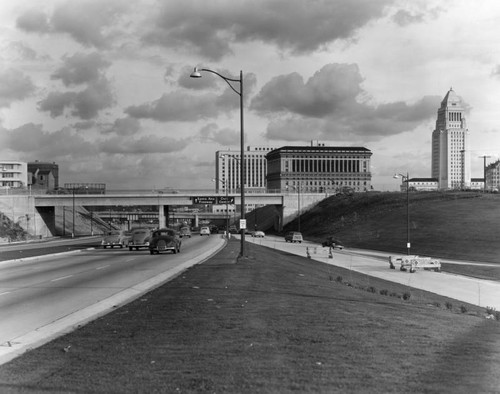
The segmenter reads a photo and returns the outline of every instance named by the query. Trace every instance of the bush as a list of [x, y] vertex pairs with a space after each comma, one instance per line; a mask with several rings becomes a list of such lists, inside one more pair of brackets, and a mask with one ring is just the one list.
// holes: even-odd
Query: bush
[[460, 306], [461, 313], [465, 313], [467, 312], [467, 308], [463, 305]]
[[343, 281], [343, 277], [341, 276], [337, 276], [336, 281], [340, 283], [344, 282]]
[[445, 304], [447, 309], [450, 310], [454, 309], [453, 308], [453, 307], [452, 303], [448, 302], [446, 302], [446, 304]]
[[386, 289], [382, 289], [384, 290], [380, 290], [380, 294], [383, 295], [387, 296], [388, 294], [388, 290]]
[[391, 292], [390, 295], [392, 297], [398, 297], [398, 294], [394, 292]]
[[371, 286], [367, 288], [367, 291], [371, 293], [375, 293], [377, 292], [376, 288], [375, 288], [372, 286]]
[[403, 299], [405, 300], [409, 300], [411, 298], [411, 294], [409, 292], [405, 292], [403, 295]]

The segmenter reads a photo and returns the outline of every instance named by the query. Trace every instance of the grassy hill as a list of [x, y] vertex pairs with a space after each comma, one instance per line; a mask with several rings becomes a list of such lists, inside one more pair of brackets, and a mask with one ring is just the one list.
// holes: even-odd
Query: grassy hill
[[[444, 258], [453, 258], [476, 261], [486, 261], [500, 263], [500, 195], [474, 192], [412, 192], [410, 196], [410, 237], [412, 254], [427, 255]], [[382, 193], [358, 193], [351, 196], [339, 195], [330, 197], [322, 201], [315, 207], [301, 216], [300, 228], [306, 239], [320, 241], [330, 234], [339, 239], [347, 246], [357, 248], [365, 248], [406, 254], [407, 224], [407, 202], [405, 193], [392, 192]], [[296, 220], [287, 225], [284, 230], [297, 230], [298, 224]]]

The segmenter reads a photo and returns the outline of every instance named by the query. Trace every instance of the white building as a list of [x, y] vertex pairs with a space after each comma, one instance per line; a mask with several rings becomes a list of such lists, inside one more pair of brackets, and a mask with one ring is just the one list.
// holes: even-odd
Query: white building
[[[240, 180], [241, 168], [241, 152], [237, 150], [216, 151], [216, 191], [224, 191], [227, 186], [229, 193], [239, 192], [241, 184]], [[266, 183], [267, 167], [266, 154], [274, 149], [273, 147], [250, 147], [249, 145], [244, 153], [245, 165], [245, 192], [251, 193], [252, 191], [263, 192], [266, 190]]]
[[438, 113], [435, 129], [432, 134], [432, 164], [431, 177], [438, 179], [438, 189], [462, 189], [471, 187], [471, 165], [469, 141], [469, 132], [467, 128], [465, 116], [465, 108], [459, 96], [451, 89], [450, 89], [442, 101]]
[[28, 172], [27, 168], [28, 166], [26, 162], [2, 160], [0, 160], [0, 188], [4, 189], [28, 187]]

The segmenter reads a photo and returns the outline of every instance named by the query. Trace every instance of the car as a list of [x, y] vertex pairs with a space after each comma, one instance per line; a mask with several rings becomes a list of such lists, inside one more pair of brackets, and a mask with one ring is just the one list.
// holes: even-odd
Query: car
[[331, 247], [335, 249], [339, 249], [342, 250], [343, 248], [343, 246], [340, 240], [336, 239], [332, 236], [329, 237], [328, 237], [322, 242], [322, 246], [325, 247]]
[[192, 235], [191, 230], [190, 228], [186, 226], [187, 227], [181, 227], [179, 231], [179, 233], [180, 237], [186, 237], [191, 238]]
[[210, 236], [210, 231], [209, 227], [205, 226], [202, 226], [200, 229], [200, 236], [201, 236], [205, 235]]
[[124, 230], [112, 230], [107, 233], [103, 238], [101, 242], [102, 247], [105, 248], [109, 247], [113, 249], [115, 245], [121, 248], [128, 246], [128, 242], [130, 238], [131, 232]]
[[252, 237], [258, 238], [261, 237], [259, 238], [263, 238], [265, 237], [265, 233], [262, 231], [256, 231], [252, 232]]
[[302, 234], [300, 232], [292, 231], [290, 232], [288, 232], [285, 236], [285, 241], [288, 242], [294, 243], [296, 242], [301, 243], [303, 240]]
[[181, 240], [180, 236], [178, 232], [172, 229], [168, 228], [163, 228], [153, 231], [151, 238], [149, 242], [149, 250], [151, 255], [160, 253], [169, 250], [175, 254], [180, 253], [181, 247]]
[[132, 251], [133, 249], [138, 250], [141, 248], [148, 248], [152, 232], [152, 230], [148, 228], [138, 228], [133, 230], [128, 245], [129, 250]]
[[238, 232], [238, 230], [236, 226], [235, 225], [231, 225], [229, 228], [229, 232], [232, 234], [237, 234]]

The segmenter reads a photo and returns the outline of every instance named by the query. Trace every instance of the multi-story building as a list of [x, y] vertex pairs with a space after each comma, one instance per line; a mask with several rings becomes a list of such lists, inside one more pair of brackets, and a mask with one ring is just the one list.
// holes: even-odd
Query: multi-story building
[[491, 191], [499, 191], [500, 189], [500, 159], [495, 162], [490, 164], [485, 168], [486, 182], [486, 190]]
[[52, 163], [35, 161], [28, 163], [28, 171], [30, 175], [30, 184], [33, 189], [49, 191], [56, 190], [59, 186], [59, 169], [58, 165], [54, 162]]
[[465, 108], [459, 96], [451, 88], [442, 101], [438, 111], [435, 129], [432, 134], [432, 150], [431, 177], [438, 179], [438, 189], [463, 189], [471, 187], [471, 166], [469, 142], [469, 131], [467, 127], [465, 116]]
[[357, 192], [371, 190], [371, 181], [370, 160], [372, 153], [369, 149], [362, 147], [328, 147], [321, 143], [316, 146], [286, 146], [273, 150], [267, 154], [267, 189], [283, 191], [295, 188], [302, 192], [336, 192], [347, 189]]
[[27, 187], [29, 183], [28, 180], [28, 166], [26, 162], [4, 160], [0, 162], [0, 187], [5, 189]]
[[[241, 185], [240, 179], [241, 171], [241, 151], [228, 150], [226, 151], [216, 151], [216, 174], [215, 178], [217, 191], [225, 191], [226, 187], [230, 193], [239, 192]], [[244, 153], [245, 165], [245, 191], [251, 192], [254, 191], [266, 191], [266, 183], [267, 167], [266, 154], [275, 148], [268, 147], [250, 147], [249, 145]]]

